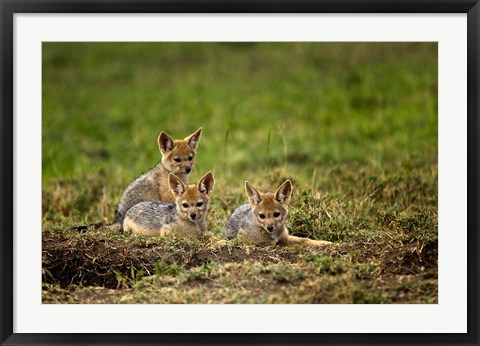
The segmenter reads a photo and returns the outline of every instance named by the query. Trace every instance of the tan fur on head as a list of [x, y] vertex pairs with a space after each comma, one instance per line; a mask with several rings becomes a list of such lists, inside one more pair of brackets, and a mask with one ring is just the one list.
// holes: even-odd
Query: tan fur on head
[[203, 128], [199, 128], [197, 131], [181, 140], [175, 140], [166, 133], [162, 131], [158, 138], [158, 143], [160, 151], [162, 155], [162, 165], [168, 172], [176, 174], [189, 174], [193, 167], [195, 160], [196, 152]]
[[260, 227], [270, 234], [279, 234], [284, 227], [288, 212], [287, 209], [287, 205], [291, 195], [292, 190], [291, 186], [291, 182], [288, 180], [282, 184], [275, 194], [269, 192], [265, 193], [260, 193], [252, 184], [247, 181], [245, 183], [245, 187], [256, 223]]
[[198, 184], [186, 185], [178, 177], [173, 174], [169, 174], [169, 182], [172, 193], [174, 195], [178, 213], [182, 218], [195, 223], [205, 221], [205, 217], [207, 213], [210, 197], [213, 190], [215, 181], [212, 173], [208, 172], [200, 180]]

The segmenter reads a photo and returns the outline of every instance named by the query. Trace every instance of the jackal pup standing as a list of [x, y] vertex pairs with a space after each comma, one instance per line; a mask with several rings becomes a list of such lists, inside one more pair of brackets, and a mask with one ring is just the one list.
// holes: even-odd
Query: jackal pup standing
[[116, 209], [114, 222], [110, 227], [114, 229], [121, 228], [126, 213], [132, 206], [143, 201], [150, 200], [155, 200], [167, 202], [174, 202], [175, 200], [170, 191], [168, 181], [169, 174], [172, 173], [181, 179], [184, 183], [188, 184], [188, 177], [192, 169], [195, 162], [196, 150], [201, 136], [202, 128], [200, 128], [196, 131], [182, 140], [174, 140], [166, 133], [162, 131], [158, 138], [158, 143], [162, 158], [160, 162], [153, 168], [129, 184], [124, 192]]
[[142, 202], [135, 205], [128, 210], [123, 221], [123, 229], [135, 233], [150, 236], [162, 236], [173, 231], [177, 234], [193, 239], [197, 239], [208, 233], [207, 220], [206, 220], [210, 198], [215, 183], [213, 174], [209, 172], [202, 177], [197, 185], [186, 185], [180, 178], [173, 174], [169, 175], [168, 182], [171, 192], [175, 199], [175, 203], [169, 203], [152, 200]]
[[252, 244], [265, 246], [274, 245], [288, 245], [303, 244], [307, 246], [322, 246], [330, 244], [332, 242], [308, 239], [289, 235], [288, 230], [285, 224], [288, 212], [287, 208], [292, 192], [292, 183], [287, 179], [277, 190], [275, 193], [260, 193], [246, 180], [245, 187], [250, 204], [242, 205], [235, 209], [227, 222], [225, 229], [225, 234], [227, 238], [233, 238], [237, 236]]

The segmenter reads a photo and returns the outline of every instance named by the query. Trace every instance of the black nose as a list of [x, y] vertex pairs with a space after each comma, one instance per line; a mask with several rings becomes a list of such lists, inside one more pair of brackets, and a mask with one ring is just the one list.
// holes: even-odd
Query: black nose
[[187, 168], [185, 169], [186, 173], [190, 173], [191, 172], [191, 168]]
[[270, 231], [274, 230], [273, 229], [273, 227], [274, 226], [271, 225], [267, 226], [267, 230]]
[[195, 220], [194, 219], [196, 218], [196, 214], [195, 213], [191, 213], [190, 215], [191, 219]]

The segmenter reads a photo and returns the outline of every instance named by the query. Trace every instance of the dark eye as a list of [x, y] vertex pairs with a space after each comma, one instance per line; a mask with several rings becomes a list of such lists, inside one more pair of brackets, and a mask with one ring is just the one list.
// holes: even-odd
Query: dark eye
[[186, 203], [182, 203], [182, 205], [184, 208], [188, 208], [190, 206]]
[[181, 159], [179, 158], [174, 158], [174, 161], [177, 162], [181, 162]]
[[197, 207], [199, 207], [203, 205], [203, 201], [198, 201], [196, 204]]
[[276, 211], [273, 213], [274, 218], [275, 217], [279, 217], [280, 216], [280, 212]]
[[190, 161], [194, 160], [193, 159], [193, 156], [189, 156], [188, 159]]
[[265, 219], [265, 214], [261, 213], [260, 212], [259, 216], [261, 219]]

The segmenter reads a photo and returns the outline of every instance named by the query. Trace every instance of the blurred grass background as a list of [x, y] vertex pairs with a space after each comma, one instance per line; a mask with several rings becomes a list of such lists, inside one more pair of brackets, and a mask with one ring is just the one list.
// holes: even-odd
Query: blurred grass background
[[175, 138], [182, 138], [200, 126], [204, 128], [195, 171], [190, 180], [194, 181], [211, 169], [217, 178], [216, 196], [228, 195], [230, 191], [243, 191], [243, 183], [246, 179], [272, 190], [279, 181], [268, 181], [268, 175], [290, 177], [310, 189], [334, 193], [339, 185], [327, 176], [335, 169], [359, 171], [371, 167], [382, 173], [404, 169], [406, 174], [416, 167], [437, 167], [437, 45], [433, 43], [43, 43], [43, 86], [42, 151], [45, 224], [57, 221], [93, 222], [99, 218], [110, 219], [122, 191], [131, 180], [154, 165], [160, 158], [156, 140], [160, 131], [166, 131]]

